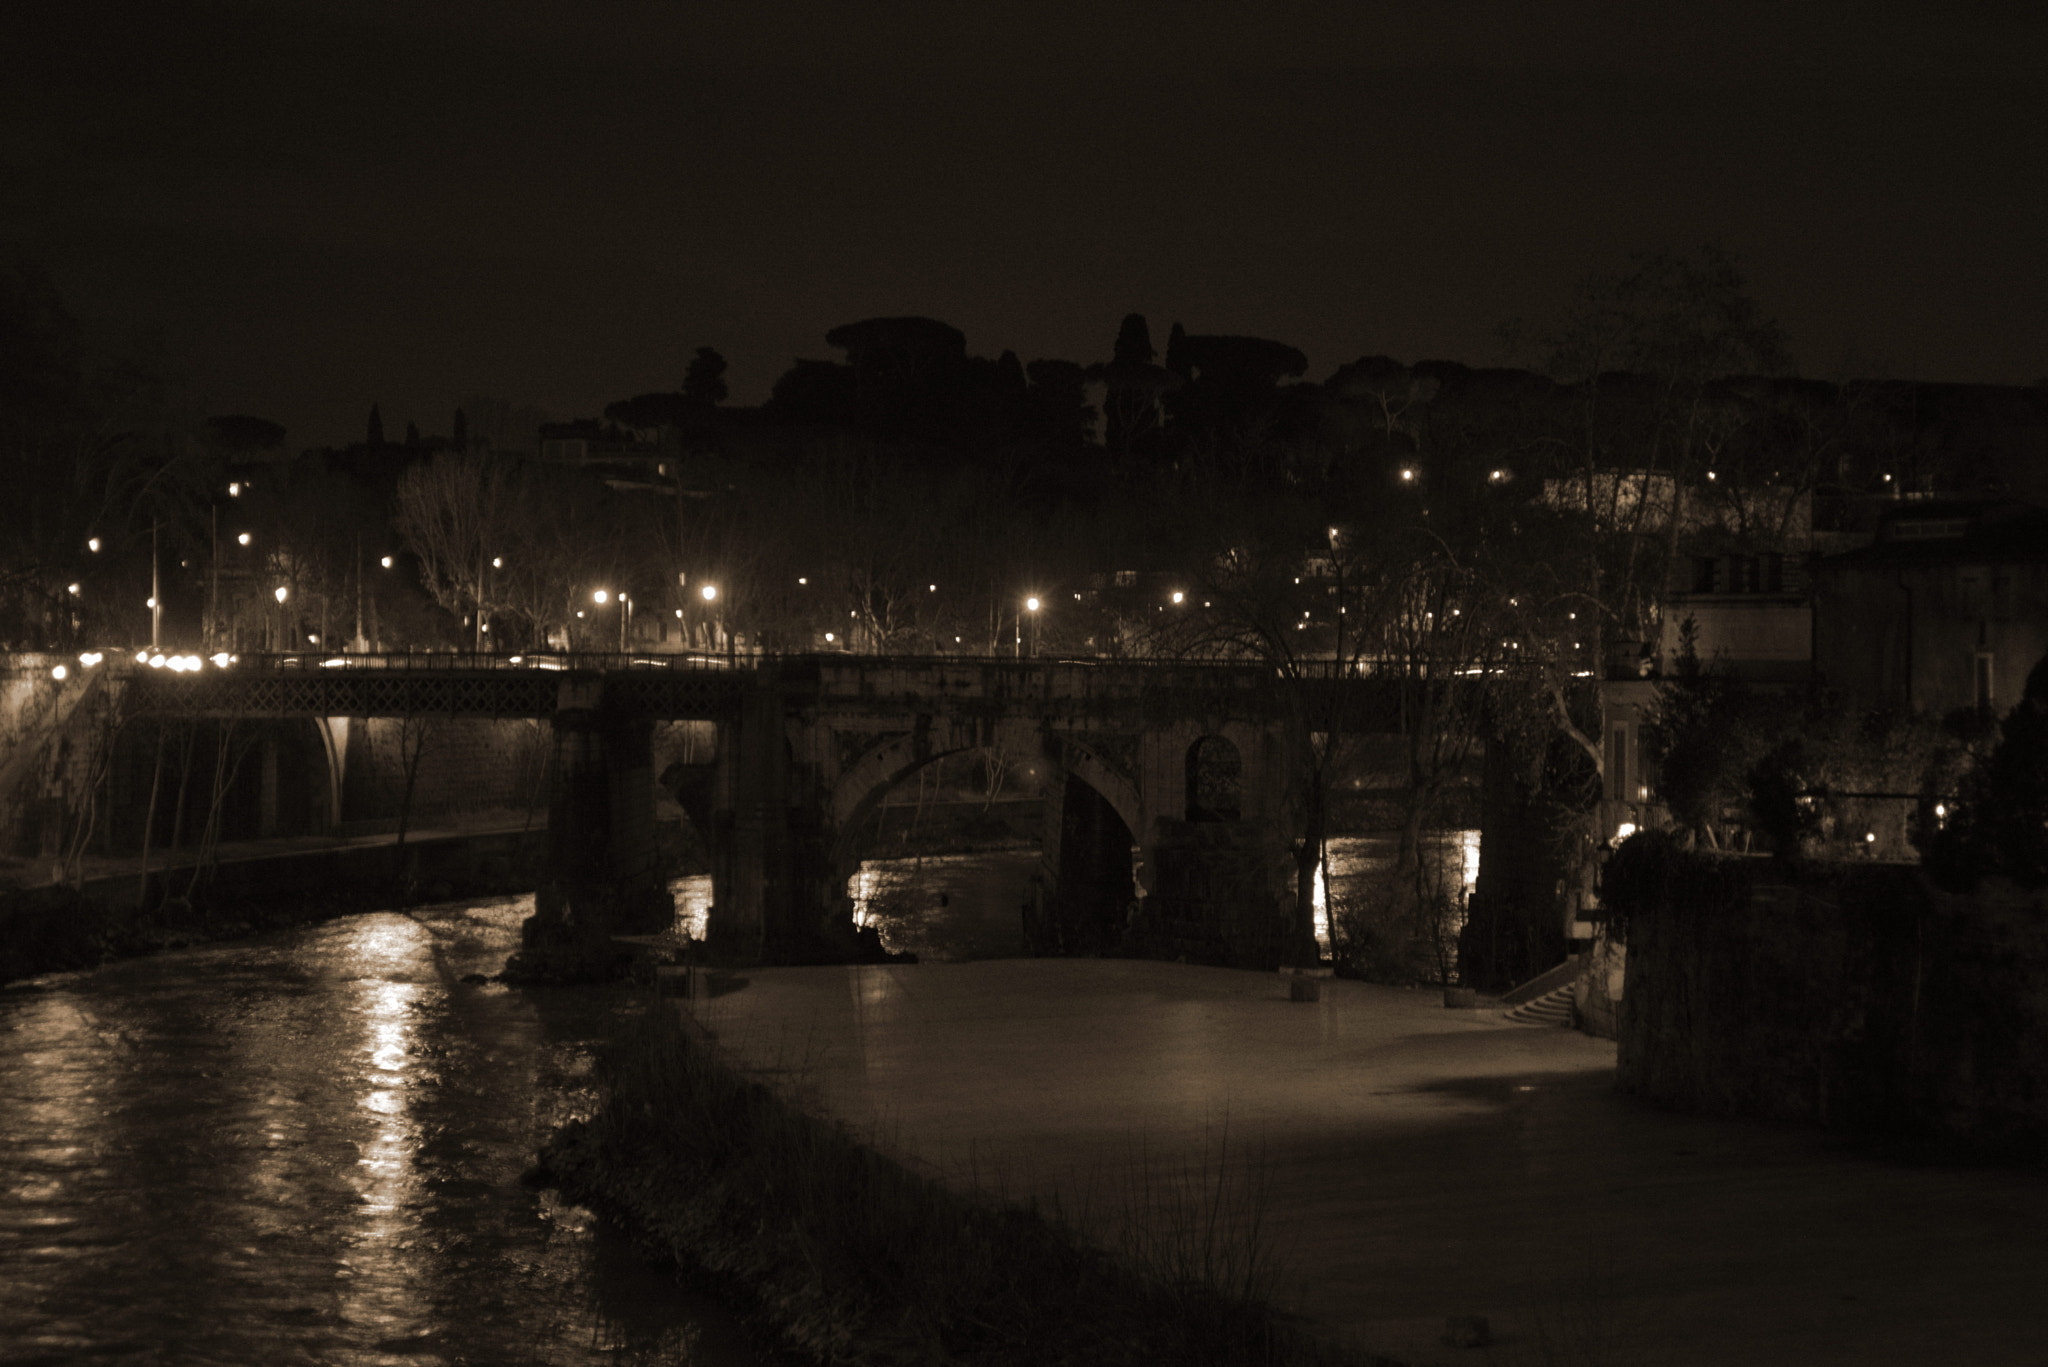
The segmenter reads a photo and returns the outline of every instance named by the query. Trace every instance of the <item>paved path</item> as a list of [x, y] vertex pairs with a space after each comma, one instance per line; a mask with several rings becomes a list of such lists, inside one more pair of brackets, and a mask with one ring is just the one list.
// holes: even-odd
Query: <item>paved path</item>
[[[1149, 1172], [1155, 1193], [1227, 1149], [1229, 1165], [1255, 1152], [1267, 1221], [1288, 1259], [1281, 1303], [1376, 1350], [1419, 1363], [1851, 1364], [2048, 1363], [2048, 1173], [1918, 1169], [1861, 1155], [1814, 1130], [1659, 1113], [1612, 1093], [1615, 1046], [1568, 1031], [1507, 1024], [1496, 1011], [1445, 1011], [1434, 994], [1337, 981], [1318, 1004], [1292, 1004], [1274, 975], [1144, 962], [1007, 960], [964, 964], [768, 969], [692, 1009], [739, 1062], [794, 1082], [803, 1096], [953, 1180], [1103, 1214], [1124, 1206]], [[1446, 1315], [1487, 1314], [1497, 1342], [1459, 1351], [1438, 1342]]]

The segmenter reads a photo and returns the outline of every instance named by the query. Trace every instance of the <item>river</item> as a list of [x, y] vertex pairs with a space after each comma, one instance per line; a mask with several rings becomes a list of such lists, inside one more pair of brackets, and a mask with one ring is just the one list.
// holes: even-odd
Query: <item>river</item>
[[[586, 1212], [519, 1184], [546, 1134], [590, 1102], [593, 1052], [635, 1005], [631, 993], [599, 989], [530, 992], [464, 978], [494, 973], [514, 947], [530, 896], [358, 915], [288, 932], [13, 984], [0, 997], [0, 1362], [39, 1363], [360, 1365], [678, 1363], [739, 1367], [763, 1356], [729, 1311], [646, 1264]], [[1022, 951], [1022, 908], [1039, 855], [1029, 850], [866, 862], [853, 883], [858, 919], [879, 929], [885, 946], [933, 961], [1010, 957]], [[1390, 836], [1333, 840], [1327, 884], [1338, 900], [1365, 896], [1393, 862]], [[1432, 841], [1447, 890], [1464, 892], [1476, 870], [1476, 833], [1458, 832]], [[701, 930], [710, 880], [675, 884], [682, 924]]]
[[519, 1184], [544, 1135], [589, 1100], [591, 1053], [632, 999], [616, 990], [527, 992], [462, 980], [501, 967], [531, 899], [508, 899], [354, 916], [295, 931], [15, 984], [0, 996], [0, 1360], [12, 1364], [478, 1364], [687, 1363], [734, 1367], [763, 1360], [730, 1312], [647, 1265], [586, 1212]]
[[[875, 926], [886, 950], [916, 953], [921, 961], [953, 962], [1018, 956], [1024, 952], [1022, 913], [1041, 859], [1036, 848], [1003, 852], [864, 860], [850, 885], [856, 923]], [[1327, 864], [1316, 893], [1318, 937], [1326, 954], [1329, 948], [1328, 908], [1333, 898], [1339, 907], [1370, 904], [1379, 894], [1394, 865], [1399, 837], [1393, 832], [1334, 837], [1328, 843]], [[1459, 910], [1451, 930], [1462, 924], [1462, 909], [1478, 877], [1479, 832], [1475, 829], [1426, 833], [1423, 855], [1435, 884]], [[675, 883], [681, 927], [702, 937], [711, 899], [709, 877], [695, 877]]]

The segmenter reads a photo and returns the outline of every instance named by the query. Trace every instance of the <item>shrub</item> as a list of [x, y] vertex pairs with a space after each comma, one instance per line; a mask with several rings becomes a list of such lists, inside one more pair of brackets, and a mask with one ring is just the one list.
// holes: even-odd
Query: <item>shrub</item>
[[2001, 724], [1997, 747], [1970, 766], [1957, 785], [1946, 819], [1938, 823], [1926, 850], [1926, 862], [1937, 879], [1953, 889], [1968, 889], [1984, 874], [2002, 875], [2030, 889], [2048, 884], [2048, 656], [2030, 672], [2023, 697]]

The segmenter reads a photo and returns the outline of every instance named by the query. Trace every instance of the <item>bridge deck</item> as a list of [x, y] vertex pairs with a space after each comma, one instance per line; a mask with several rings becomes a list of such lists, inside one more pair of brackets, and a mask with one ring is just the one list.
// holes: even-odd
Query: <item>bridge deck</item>
[[1027, 709], [1045, 714], [1130, 716], [1197, 703], [1239, 715], [1272, 718], [1303, 708], [1319, 728], [1380, 729], [1399, 714], [1400, 678], [1327, 672], [1325, 677], [1285, 680], [1270, 665], [1231, 661], [882, 657], [829, 654], [741, 657], [708, 655], [565, 655], [509, 656], [468, 654], [358, 655], [245, 655], [223, 666], [208, 661], [183, 670], [120, 659], [104, 665], [122, 685], [129, 714], [237, 717], [441, 715], [483, 717], [545, 717], [562, 708], [564, 683], [602, 683], [607, 706], [654, 717], [715, 719], [733, 715], [747, 692], [771, 686], [792, 706], [908, 711]]

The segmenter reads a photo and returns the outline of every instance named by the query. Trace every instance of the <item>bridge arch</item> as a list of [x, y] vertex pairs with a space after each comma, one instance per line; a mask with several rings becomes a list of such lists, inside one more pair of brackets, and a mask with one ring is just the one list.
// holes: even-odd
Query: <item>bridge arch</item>
[[842, 771], [831, 792], [828, 808], [832, 838], [830, 857], [834, 894], [839, 893], [858, 867], [856, 833], [873, 817], [890, 792], [908, 778], [939, 760], [976, 750], [1004, 746], [1035, 755], [1037, 748], [1037, 727], [1021, 722], [975, 725], [944, 717], [921, 717], [914, 730], [876, 742]]
[[[875, 743], [845, 769], [833, 788], [829, 806], [833, 838], [831, 862], [836, 891], [858, 869], [855, 840], [864, 823], [872, 819], [890, 791], [922, 769], [944, 758], [1001, 745], [1015, 753], [1038, 755], [1047, 749], [1039, 722], [1026, 718], [992, 724], [963, 723], [952, 719], [932, 718], [912, 731]], [[1141, 796], [1135, 783], [1082, 743], [1062, 737], [1054, 756], [1065, 771], [1082, 780], [1111, 806], [1137, 841], [1144, 830]]]

